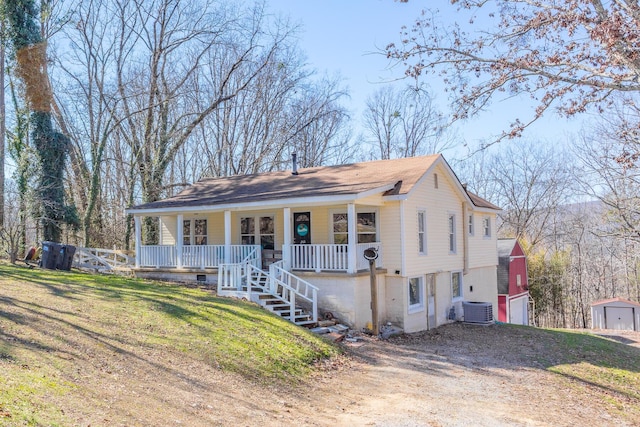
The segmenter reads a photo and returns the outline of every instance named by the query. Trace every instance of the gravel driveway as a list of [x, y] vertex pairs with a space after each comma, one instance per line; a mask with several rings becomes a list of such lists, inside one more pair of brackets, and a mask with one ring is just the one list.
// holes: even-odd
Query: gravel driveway
[[[319, 378], [312, 390], [301, 400], [310, 401], [308, 405], [293, 404], [286, 417], [299, 425], [380, 426], [624, 426], [640, 425], [640, 401], [629, 401], [626, 408], [616, 407], [603, 398], [602, 389], [554, 374], [545, 369], [549, 356], [534, 334], [528, 337], [527, 328], [509, 328], [507, 335], [503, 326], [480, 326], [453, 324], [426, 333], [403, 336], [384, 341], [367, 338], [356, 344], [345, 344], [355, 359], [336, 371]], [[631, 333], [626, 336], [633, 343], [640, 343], [640, 333]], [[563, 362], [550, 360], [550, 364]]]

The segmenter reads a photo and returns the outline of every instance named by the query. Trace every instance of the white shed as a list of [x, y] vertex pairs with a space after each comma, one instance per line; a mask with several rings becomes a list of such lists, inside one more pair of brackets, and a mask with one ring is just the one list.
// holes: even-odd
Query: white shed
[[640, 331], [640, 303], [619, 298], [603, 300], [591, 304], [592, 329], [606, 329], [623, 330]]

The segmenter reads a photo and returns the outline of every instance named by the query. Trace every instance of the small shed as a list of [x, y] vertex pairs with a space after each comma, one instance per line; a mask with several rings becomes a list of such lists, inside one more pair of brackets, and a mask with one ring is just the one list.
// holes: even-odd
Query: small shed
[[529, 309], [528, 274], [526, 257], [519, 243], [516, 239], [499, 239], [497, 243], [498, 257], [499, 264], [497, 270], [498, 304], [498, 320], [501, 322], [524, 325], [528, 325]]
[[598, 329], [628, 330], [635, 331], [640, 331], [640, 303], [620, 298], [611, 298], [613, 299], [602, 300], [591, 304], [592, 329]]

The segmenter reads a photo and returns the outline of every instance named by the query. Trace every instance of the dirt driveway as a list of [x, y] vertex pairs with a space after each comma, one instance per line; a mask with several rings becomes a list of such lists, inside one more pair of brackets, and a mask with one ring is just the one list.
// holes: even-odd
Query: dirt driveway
[[[386, 342], [366, 337], [361, 342], [345, 345], [347, 355], [335, 359], [313, 378], [296, 386], [257, 384], [235, 374], [216, 369], [209, 364], [178, 353], [173, 356], [127, 345], [115, 354], [109, 347], [68, 349], [73, 358], [78, 393], [51, 396], [75, 426], [180, 426], [199, 427], [222, 426], [457, 426], [625, 426], [640, 425], [640, 402], [636, 399], [609, 398], [616, 392], [550, 372], [546, 368], [570, 363], [563, 355], [548, 349], [538, 330], [531, 328], [512, 328], [496, 325], [487, 327], [452, 324], [429, 332], [392, 338]], [[640, 342], [640, 335], [629, 338]]]
[[[348, 345], [356, 359], [349, 366], [319, 379], [312, 393], [304, 397], [311, 401], [307, 406], [293, 405], [287, 415], [297, 414], [290, 420], [300, 425], [380, 426], [629, 426], [640, 423], [640, 401], [629, 401], [624, 409], [610, 404], [597, 387], [571, 380], [545, 370], [546, 365], [563, 363], [562, 359], [550, 360], [544, 349], [534, 336], [529, 337], [525, 328], [504, 334], [504, 327], [494, 326], [489, 327], [454, 324], [430, 332], [382, 341], [367, 339], [360, 343]], [[640, 342], [640, 333], [630, 333], [626, 338], [636, 344]], [[514, 352], [513, 345], [516, 341], [519, 348]]]

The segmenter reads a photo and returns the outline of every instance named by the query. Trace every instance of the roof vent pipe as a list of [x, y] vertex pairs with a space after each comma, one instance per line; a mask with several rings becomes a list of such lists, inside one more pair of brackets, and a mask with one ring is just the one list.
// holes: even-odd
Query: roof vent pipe
[[296, 153], [292, 153], [292, 160], [293, 166], [292, 175], [298, 175], [297, 160], [297, 155]]

